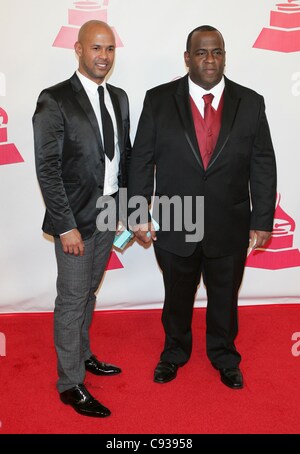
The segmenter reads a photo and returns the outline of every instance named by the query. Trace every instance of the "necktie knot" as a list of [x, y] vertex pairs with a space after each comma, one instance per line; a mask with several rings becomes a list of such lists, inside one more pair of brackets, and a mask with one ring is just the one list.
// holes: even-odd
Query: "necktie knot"
[[203, 99], [205, 104], [205, 106], [212, 103], [214, 96], [213, 94], [209, 93], [210, 94], [203, 95]]
[[112, 120], [104, 101], [104, 89], [101, 84], [98, 88], [100, 107], [103, 133], [104, 151], [108, 158], [112, 160], [114, 156], [114, 132]]
[[104, 98], [104, 89], [102, 85], [100, 85], [99, 84], [98, 89], [99, 96]]

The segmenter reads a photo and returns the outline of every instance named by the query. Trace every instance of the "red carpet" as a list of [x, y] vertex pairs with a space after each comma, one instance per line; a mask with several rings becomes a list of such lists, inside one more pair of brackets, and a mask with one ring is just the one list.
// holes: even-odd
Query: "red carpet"
[[299, 380], [300, 356], [293, 356], [291, 349], [293, 344], [292, 338], [293, 332], [300, 332], [300, 305], [240, 307], [240, 333], [236, 343], [243, 356], [241, 366], [245, 380], [245, 388], [241, 390], [230, 390], [221, 383], [218, 372], [212, 368], [205, 354], [205, 309], [195, 309], [193, 325], [194, 345], [191, 359], [184, 367], [179, 369], [177, 379], [163, 386], [152, 382], [153, 372], [163, 345], [163, 333], [160, 321], [161, 311], [96, 312], [92, 328], [93, 350], [100, 359], [120, 365], [123, 370], [121, 375], [113, 377], [97, 377], [87, 373], [86, 384], [93, 395], [112, 411], [112, 415], [105, 419], [94, 419], [78, 415], [72, 408], [61, 403], [55, 388], [56, 374], [56, 361], [52, 335], [53, 314], [0, 315], [0, 332], [6, 336], [6, 356], [0, 356], [0, 434], [205, 434], [226, 434], [245, 433], [270, 434], [277, 433], [294, 434], [300, 432], [300, 403]]

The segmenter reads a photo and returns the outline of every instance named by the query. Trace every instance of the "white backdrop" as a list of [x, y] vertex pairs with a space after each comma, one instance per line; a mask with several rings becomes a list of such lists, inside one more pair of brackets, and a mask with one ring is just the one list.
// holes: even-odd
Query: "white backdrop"
[[[278, 192], [282, 196], [277, 211], [278, 223], [272, 247], [249, 260], [240, 294], [240, 304], [258, 304], [300, 302], [300, 227], [299, 221], [300, 165], [300, 26], [299, 13], [281, 13], [275, 27], [270, 25], [270, 10], [276, 10], [276, 0], [253, 0], [246, 2], [234, 0], [215, 0], [211, 2], [200, 0], [99, 0], [94, 2], [95, 14], [107, 14], [107, 22], [114, 27], [123, 45], [117, 49], [116, 63], [109, 82], [125, 89], [130, 98], [132, 130], [131, 135], [133, 140], [146, 89], [186, 74], [183, 56], [187, 34], [198, 25], [209, 24], [219, 29], [225, 38], [227, 54], [226, 74], [230, 78], [259, 92], [264, 95], [278, 164]], [[51, 311], [54, 306], [56, 271], [53, 243], [42, 234], [41, 228], [44, 212], [44, 206], [35, 174], [32, 126], [31, 121], [38, 95], [42, 89], [70, 77], [78, 65], [73, 50], [52, 45], [62, 26], [74, 28], [68, 21], [68, 10], [78, 10], [79, 3], [72, 0], [0, 0], [0, 233], [0, 312], [22, 312]], [[142, 309], [162, 306], [163, 290], [161, 273], [156, 263], [152, 247], [147, 250], [135, 243], [122, 254], [117, 252], [115, 258], [119, 259], [123, 267], [107, 271], [99, 297], [97, 309]], [[252, 47], [263, 28], [267, 28], [266, 46]], [[201, 284], [196, 301], [197, 306], [205, 306], [205, 292]], [[280, 32], [280, 38], [275, 44], [272, 40], [275, 30]], [[87, 9], [93, 2], [82, 2]], [[299, 2], [293, 2], [292, 8], [300, 7]], [[294, 26], [288, 32], [287, 23]]]

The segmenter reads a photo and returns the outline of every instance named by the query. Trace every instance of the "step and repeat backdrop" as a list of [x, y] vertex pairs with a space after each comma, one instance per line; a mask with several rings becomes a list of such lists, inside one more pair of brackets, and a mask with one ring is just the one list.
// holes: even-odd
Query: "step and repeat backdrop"
[[[240, 304], [300, 303], [300, 133], [300, 1], [288, 1], [276, 4], [276, 0], [253, 0], [245, 2], [234, 0], [215, 0], [211, 2], [200, 0], [99, 0], [92, 1], [53, 0], [0, 0], [0, 271], [0, 313], [51, 311], [54, 307], [56, 271], [53, 242], [41, 232], [41, 226], [44, 214], [44, 205], [35, 174], [32, 126], [31, 121], [38, 95], [42, 89], [69, 78], [78, 66], [73, 47], [80, 26], [89, 19], [104, 20], [113, 27], [117, 41], [116, 61], [109, 82], [125, 89], [129, 95], [131, 112], [131, 137], [133, 141], [146, 90], [186, 74], [183, 56], [187, 35], [195, 27], [205, 24], [213, 25], [221, 31], [225, 39], [227, 55], [226, 74], [230, 79], [254, 89], [264, 96], [278, 165], [278, 191], [272, 239], [264, 251], [249, 255], [240, 296]], [[123, 252], [113, 250], [98, 299], [97, 310], [161, 308], [164, 296], [162, 278], [152, 247], [144, 248], [134, 242]], [[196, 300], [196, 306], [206, 306], [205, 289], [201, 283]]]

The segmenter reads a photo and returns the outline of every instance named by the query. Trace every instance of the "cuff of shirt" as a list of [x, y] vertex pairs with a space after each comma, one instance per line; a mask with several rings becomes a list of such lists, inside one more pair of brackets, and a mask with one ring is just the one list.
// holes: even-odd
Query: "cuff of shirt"
[[72, 230], [69, 230], [58, 235], [61, 236], [62, 236], [72, 231], [74, 229], [70, 229]]

